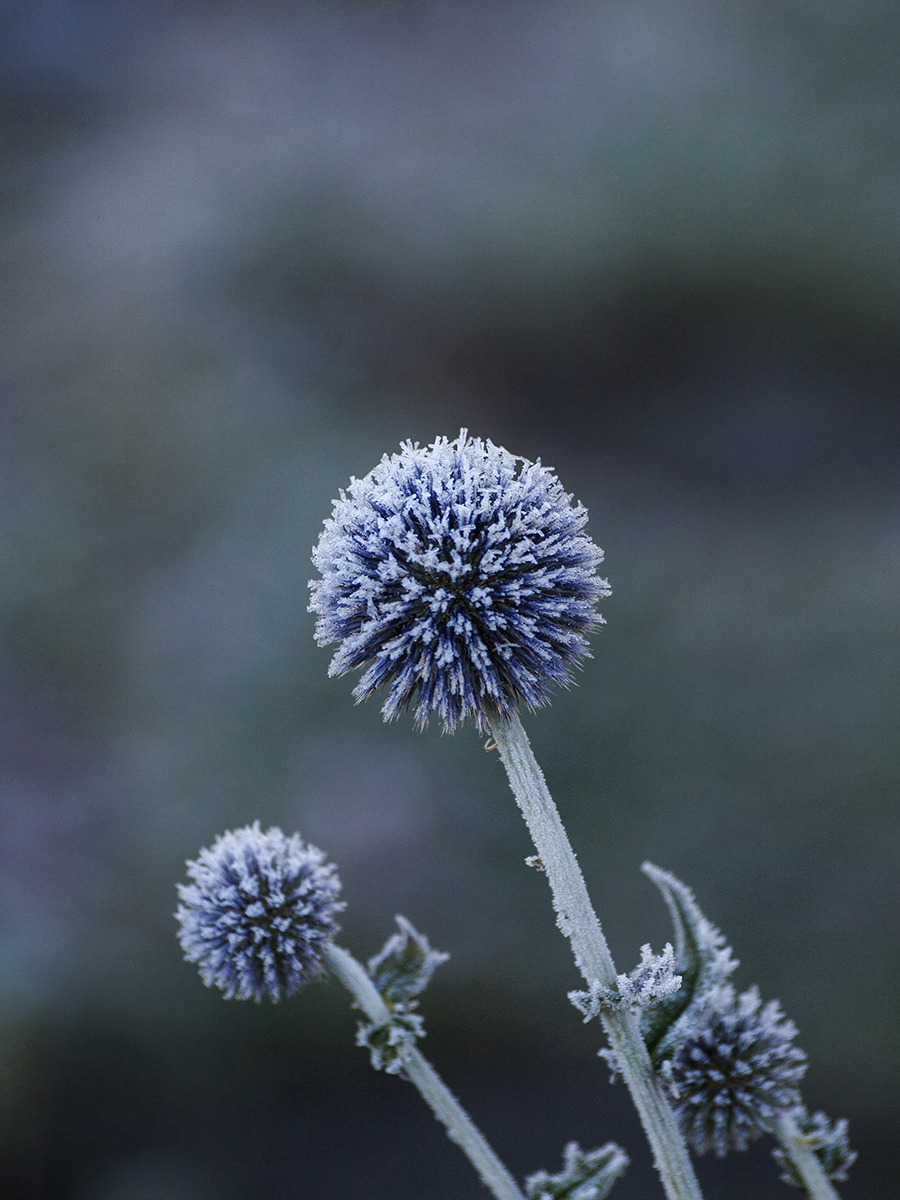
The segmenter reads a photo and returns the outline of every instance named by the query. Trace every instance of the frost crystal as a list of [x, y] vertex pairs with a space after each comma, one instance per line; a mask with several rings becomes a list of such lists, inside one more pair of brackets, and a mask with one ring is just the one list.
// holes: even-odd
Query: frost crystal
[[777, 1001], [762, 1006], [756, 987], [738, 996], [729, 983], [712, 990], [681, 1017], [681, 1036], [671, 1058], [664, 1059], [659, 1072], [689, 1145], [699, 1154], [711, 1149], [720, 1158], [731, 1148], [742, 1150], [761, 1132], [771, 1132], [779, 1115], [796, 1107], [800, 1099], [798, 1085], [805, 1071], [805, 1054], [791, 1043], [797, 1032], [793, 1023], [784, 1019]]
[[600, 980], [595, 979], [590, 984], [588, 990], [584, 991], [575, 990], [568, 993], [568, 1000], [583, 1014], [585, 1023], [598, 1016], [603, 1008], [617, 1008], [622, 1007], [618, 991], [602, 987]]
[[660, 956], [653, 955], [650, 945], [645, 943], [641, 950], [641, 963], [629, 974], [621, 974], [616, 977], [616, 990], [604, 989], [598, 980], [593, 981], [586, 992], [574, 991], [567, 993], [571, 1003], [583, 1013], [586, 1022], [598, 1015], [602, 1008], [627, 1009], [637, 1012], [657, 1005], [681, 988], [681, 976], [674, 973], [674, 949], [668, 942]]
[[583, 532], [587, 511], [573, 501], [550, 470], [462, 431], [456, 440], [441, 438], [425, 449], [410, 441], [339, 495], [312, 557], [323, 578], [310, 582], [318, 644], [340, 643], [328, 673], [335, 676], [362, 666], [367, 667], [353, 692], [357, 702], [384, 688], [388, 692], [382, 711], [388, 721], [410, 706], [420, 728], [436, 713], [448, 733], [470, 716], [481, 731], [492, 712], [510, 717], [519, 698], [532, 708], [547, 702], [553, 686], [569, 684], [573, 668], [589, 653], [585, 635], [603, 622], [594, 605], [610, 588], [595, 575], [603, 554]]
[[175, 915], [180, 924], [179, 938], [186, 960], [197, 963], [204, 983], [221, 989], [226, 998], [261, 1000], [266, 994], [275, 1002], [322, 974], [321, 955], [338, 928], [334, 915], [345, 906], [337, 900], [341, 885], [335, 868], [318, 848], [305, 844], [297, 834], [287, 837], [275, 826], [263, 834], [258, 823], [219, 836], [212, 847], [202, 849], [197, 860], [186, 863], [192, 883], [178, 886], [180, 905]]
[[564, 1170], [555, 1176], [542, 1171], [529, 1176], [525, 1185], [526, 1200], [604, 1200], [615, 1182], [625, 1171], [629, 1162], [628, 1155], [612, 1141], [599, 1149], [589, 1152], [583, 1152], [575, 1141], [567, 1145], [564, 1151]]
[[[800, 1133], [805, 1137], [810, 1148], [818, 1159], [827, 1178], [835, 1182], [847, 1181], [847, 1171], [857, 1157], [857, 1153], [850, 1149], [848, 1138], [848, 1124], [845, 1118], [832, 1123], [824, 1113], [817, 1112], [811, 1116], [802, 1105], [793, 1115]], [[784, 1171], [780, 1177], [784, 1182], [805, 1190], [805, 1184], [797, 1171], [782, 1150], [776, 1148], [772, 1153]]]
[[674, 971], [674, 953], [672, 945], [667, 943], [662, 954], [654, 956], [648, 943], [641, 947], [641, 963], [628, 975], [621, 975], [616, 978], [623, 1006], [637, 1011], [655, 1006], [680, 989], [682, 980]]

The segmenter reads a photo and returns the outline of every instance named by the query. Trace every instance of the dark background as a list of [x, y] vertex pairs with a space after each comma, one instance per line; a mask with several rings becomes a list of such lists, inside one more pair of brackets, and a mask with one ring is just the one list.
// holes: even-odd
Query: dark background
[[[481, 1194], [477, 1179], [407, 1084], [371, 1072], [342, 989], [319, 984], [276, 1008], [222, 1002], [180, 958], [172, 915], [184, 861], [225, 829], [258, 819], [300, 832], [340, 864], [348, 904], [341, 941], [364, 960], [378, 949], [400, 911], [452, 955], [425, 997], [429, 1054], [518, 1175], [558, 1167], [565, 1141], [623, 1141], [635, 1163], [613, 1194], [623, 1200], [659, 1194], [623, 1087], [608, 1087], [596, 1037], [564, 997], [578, 982], [540, 876], [521, 865], [530, 845], [497, 761], [469, 728], [450, 738], [382, 724], [376, 703], [354, 708], [348, 680], [329, 680], [306, 608], [310, 550], [338, 489], [405, 440], [469, 430], [552, 466], [588, 509], [614, 591], [579, 685], [525, 722], [574, 842], [620, 970], [670, 937], [664, 905], [638, 869], [647, 858], [685, 878], [742, 960], [736, 982], [781, 1000], [810, 1056], [806, 1102], [849, 1121], [859, 1156], [845, 1200], [883, 1200], [895, 1194], [898, 1039], [898, 528], [900, 421], [900, 10], [891, 2], [570, 0], [284, 3], [21, 0], [0, 5], [2, 384], [0, 420], [0, 726], [0, 1195], [11, 1200], [278, 1200], [302, 1196], [452, 1200]], [[699, 1166], [710, 1197], [789, 1197], [764, 1144]]]

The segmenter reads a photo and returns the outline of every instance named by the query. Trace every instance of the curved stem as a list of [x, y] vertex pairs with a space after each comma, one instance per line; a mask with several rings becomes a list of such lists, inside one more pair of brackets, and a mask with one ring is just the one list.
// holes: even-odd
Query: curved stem
[[[448, 1135], [465, 1153], [483, 1181], [497, 1200], [525, 1200], [513, 1178], [459, 1103], [430, 1064], [417, 1049], [411, 1047], [403, 1054], [403, 1070], [429, 1105], [437, 1118], [444, 1126]], [[378, 1025], [387, 1024], [391, 1019], [391, 1013], [362, 965], [345, 950], [331, 944], [324, 953], [325, 964], [350, 991], [359, 1007], [372, 1022]]]
[[804, 1187], [812, 1200], [839, 1200], [838, 1193], [828, 1179], [818, 1158], [810, 1147], [808, 1140], [801, 1132], [791, 1114], [784, 1114], [778, 1120], [776, 1127], [776, 1135], [785, 1155], [790, 1161], [803, 1181]]
[[[507, 721], [497, 716], [489, 725], [517, 800], [550, 883], [558, 926], [571, 943], [578, 968], [589, 985], [598, 980], [603, 989], [616, 989], [615, 967], [569, 840], [517, 713]], [[605, 1010], [600, 1014], [619, 1067], [633, 1099], [654, 1154], [655, 1163], [669, 1200], [703, 1200], [681, 1131], [654, 1074], [639, 1028], [637, 1016], [631, 1012]]]

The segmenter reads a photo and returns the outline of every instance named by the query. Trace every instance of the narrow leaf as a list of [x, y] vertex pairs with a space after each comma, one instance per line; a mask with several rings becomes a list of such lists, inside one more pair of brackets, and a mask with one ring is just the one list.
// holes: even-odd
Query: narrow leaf
[[690, 889], [674, 876], [646, 861], [641, 869], [658, 887], [669, 909], [673, 922], [675, 938], [675, 970], [681, 977], [681, 987], [655, 1007], [644, 1011], [641, 1017], [642, 1034], [655, 1065], [661, 1060], [666, 1036], [693, 1000], [726, 980], [738, 965], [722, 934], [702, 913]]

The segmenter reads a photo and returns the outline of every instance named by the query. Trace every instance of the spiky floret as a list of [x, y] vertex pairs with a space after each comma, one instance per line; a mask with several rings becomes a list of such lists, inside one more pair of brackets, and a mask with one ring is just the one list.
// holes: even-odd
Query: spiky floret
[[797, 1028], [785, 1019], [776, 1000], [762, 1006], [756, 987], [737, 996], [729, 983], [710, 991], [699, 1004], [672, 1055], [661, 1064], [660, 1073], [687, 1141], [698, 1154], [711, 1150], [720, 1157], [730, 1149], [742, 1150], [763, 1132], [771, 1132], [778, 1116], [800, 1103], [798, 1086], [807, 1066], [804, 1052], [792, 1044]]
[[322, 973], [322, 953], [337, 931], [335, 914], [345, 906], [337, 900], [341, 885], [334, 865], [326, 862], [324, 854], [295, 835], [288, 837], [276, 826], [263, 833], [258, 823], [224, 834], [187, 864], [192, 883], [178, 885], [180, 905], [175, 915], [180, 924], [179, 938], [186, 960], [197, 963], [205, 985], [219, 987], [227, 998], [279, 1001]]
[[311, 582], [311, 610], [317, 614], [316, 636], [320, 645], [339, 643], [328, 673], [332, 675], [367, 667], [353, 692], [357, 702], [387, 688], [382, 712], [388, 721], [410, 706], [421, 728], [436, 714], [448, 732], [469, 717], [482, 729], [491, 713], [510, 716], [519, 698], [531, 708], [547, 702], [554, 686], [569, 684], [573, 668], [589, 654], [585, 635], [603, 622], [594, 605], [610, 588], [595, 573], [604, 555], [583, 532], [587, 511], [571, 500], [552, 471], [462, 431], [453, 442], [441, 437], [425, 449], [410, 441], [339, 495], [312, 557], [323, 578]]

